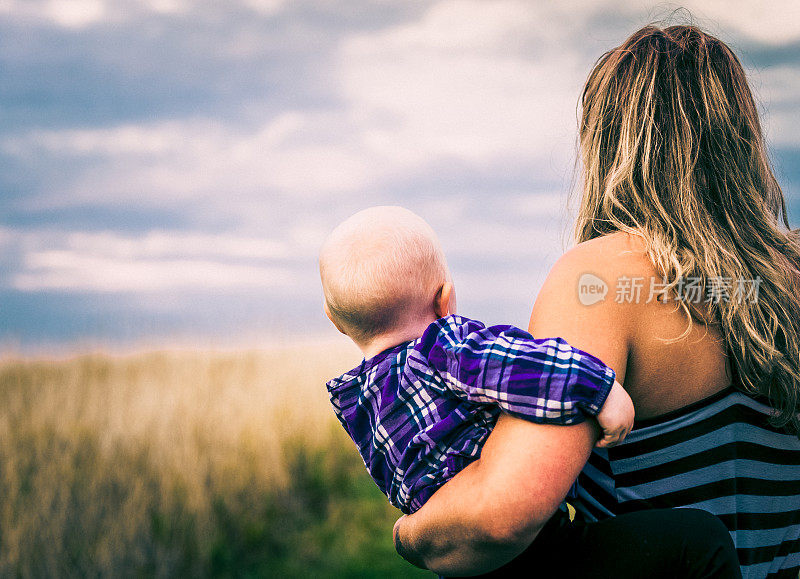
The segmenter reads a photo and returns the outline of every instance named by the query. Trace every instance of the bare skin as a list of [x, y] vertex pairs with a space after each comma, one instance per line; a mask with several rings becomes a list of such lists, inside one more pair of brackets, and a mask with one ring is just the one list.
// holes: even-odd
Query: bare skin
[[[633, 399], [638, 420], [663, 414], [714, 394], [731, 384], [726, 355], [719, 331], [715, 328], [695, 323], [686, 339], [671, 343], [664, 341], [679, 337], [687, 328], [687, 317], [674, 299], [662, 304], [655, 298], [648, 304], [650, 277], [660, 280], [644, 251], [644, 242], [639, 238], [623, 233], [616, 233], [580, 244], [563, 256], [552, 269], [534, 305], [529, 327], [534, 336], [559, 335], [575, 346], [596, 355], [612, 367]], [[577, 293], [578, 280], [584, 272], [595, 273], [609, 284], [609, 293], [604, 301], [590, 306], [581, 305]], [[621, 276], [645, 278], [639, 303], [616, 303], [615, 289]]]
[[[681, 335], [687, 326], [686, 314], [672, 301], [647, 303], [649, 278], [656, 275], [639, 238], [623, 233], [617, 233], [576, 245], [554, 265], [535, 302], [529, 328], [534, 337], [561, 336], [571, 344], [592, 353], [614, 369], [633, 400], [637, 418], [644, 419], [664, 414], [712, 395], [730, 385], [730, 371], [717, 329], [696, 324], [686, 339], [672, 344], [663, 341]], [[498, 567], [523, 552], [558, 507], [586, 461], [598, 434], [592, 422], [566, 427], [539, 425], [503, 415], [485, 445], [479, 462], [455, 476], [415, 514], [400, 518], [394, 528], [398, 552], [412, 562], [445, 575], [478, 574]], [[605, 300], [588, 307], [578, 301], [577, 287], [580, 276], [588, 271], [606, 281], [610, 290]], [[645, 278], [641, 300], [616, 304], [615, 289], [620, 276]]]

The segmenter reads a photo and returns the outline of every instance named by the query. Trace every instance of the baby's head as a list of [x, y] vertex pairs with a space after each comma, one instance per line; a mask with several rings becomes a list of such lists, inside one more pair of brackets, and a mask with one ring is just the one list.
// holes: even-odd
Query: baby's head
[[360, 211], [339, 225], [327, 238], [321, 250], [319, 262], [327, 315], [340, 331], [348, 335], [365, 351], [376, 344], [386, 347], [420, 336], [428, 325], [439, 317], [455, 312], [455, 298], [444, 254], [433, 230], [423, 219], [406, 209], [394, 206], [379, 206]]

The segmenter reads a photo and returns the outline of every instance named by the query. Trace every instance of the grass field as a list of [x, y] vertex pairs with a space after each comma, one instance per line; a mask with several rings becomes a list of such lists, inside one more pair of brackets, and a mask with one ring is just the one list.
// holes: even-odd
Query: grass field
[[358, 363], [359, 352], [343, 344], [327, 344], [313, 357], [305, 355], [307, 348], [296, 346], [235, 353], [157, 352], [123, 356], [89, 355], [57, 361], [6, 359], [0, 365], [0, 576], [39, 577], [432, 577], [400, 560], [391, 545], [391, 526], [398, 515], [368, 477], [359, 456], [330, 411], [324, 381]]

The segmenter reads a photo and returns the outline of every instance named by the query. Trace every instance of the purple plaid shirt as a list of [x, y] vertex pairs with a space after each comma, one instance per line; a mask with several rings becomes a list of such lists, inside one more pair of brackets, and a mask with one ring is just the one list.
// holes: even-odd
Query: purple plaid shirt
[[336, 415], [356, 445], [371, 476], [393, 505], [406, 514], [419, 509], [438, 488], [480, 455], [481, 448], [502, 411], [534, 422], [565, 425], [578, 423], [599, 412], [614, 382], [615, 372], [592, 355], [572, 347], [561, 338], [535, 339], [522, 329], [505, 325], [486, 327], [478, 321], [451, 315], [433, 322], [420, 338], [392, 347], [363, 362], [356, 368], [328, 382], [327, 386]]

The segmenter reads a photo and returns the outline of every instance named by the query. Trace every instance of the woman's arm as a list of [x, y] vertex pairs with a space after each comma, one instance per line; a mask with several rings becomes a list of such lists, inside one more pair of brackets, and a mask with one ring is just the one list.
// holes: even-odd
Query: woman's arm
[[508, 562], [524, 550], [559, 506], [586, 461], [597, 436], [597, 430], [592, 421], [573, 426], [560, 426], [536, 424], [506, 415], [502, 415], [484, 447], [480, 459], [470, 465], [435, 493], [421, 509], [412, 515], [401, 518], [395, 526], [395, 543], [399, 553], [414, 564], [445, 575], [464, 575], [488, 572]]
[[[560, 504], [585, 463], [598, 434], [593, 421], [569, 427], [534, 424], [504, 414], [488, 438], [479, 459], [439, 489], [419, 511], [399, 520], [395, 528], [395, 538], [399, 553], [411, 562], [443, 574], [476, 574], [492, 570], [512, 559], [526, 548]], [[624, 239], [616, 238], [611, 248], [604, 238], [582, 244], [565, 254], [552, 269], [540, 292], [533, 310], [529, 331], [537, 338], [560, 336], [576, 347], [595, 355], [615, 370], [620, 382], [624, 380], [629, 346], [637, 317], [635, 304], [616, 304], [613, 293], [617, 277], [631, 267]], [[589, 306], [582, 305], [578, 297], [578, 284], [584, 272], [602, 276], [610, 288], [606, 299]]]

